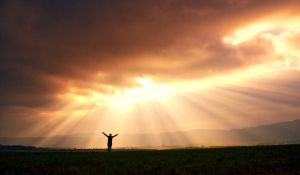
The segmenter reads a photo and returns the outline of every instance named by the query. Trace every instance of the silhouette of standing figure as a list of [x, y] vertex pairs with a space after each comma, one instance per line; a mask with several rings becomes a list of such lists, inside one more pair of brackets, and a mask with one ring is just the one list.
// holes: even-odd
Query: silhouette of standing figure
[[112, 136], [111, 132], [108, 136], [106, 133], [102, 132], [107, 138], [108, 139], [107, 144], [107, 151], [110, 152], [111, 152], [112, 144], [112, 139], [118, 135], [119, 134], [117, 134], [113, 136]]

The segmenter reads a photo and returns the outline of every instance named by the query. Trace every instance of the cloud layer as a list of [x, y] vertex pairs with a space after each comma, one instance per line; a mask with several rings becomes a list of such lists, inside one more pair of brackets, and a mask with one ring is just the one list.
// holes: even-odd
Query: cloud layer
[[129, 85], [128, 79], [138, 75], [148, 75], [161, 77], [167, 79], [177, 78], [176, 79], [205, 76], [258, 63], [264, 61], [262, 57], [268, 56], [269, 44], [259, 41], [255, 41], [239, 48], [229, 48], [222, 43], [220, 38], [229, 31], [244, 23], [255, 19], [263, 15], [270, 15], [280, 7], [291, 12], [297, 1], [284, 2], [280, 1], [226, 1], [219, 0], [210, 2], [200, 1], [153, 1], [149, 2], [133, 1], [115, 1], [111, 2], [101, 1], [76, 1], [71, 3], [66, 1], [38, 1], [2, 1], [1, 46], [1, 93], [4, 97], [2, 103], [15, 104], [21, 103], [29, 104], [26, 99], [36, 105], [40, 100], [49, 101], [52, 95], [64, 89], [66, 81], [95, 81], [95, 75], [99, 73], [103, 75], [97, 82], [119, 86]]
[[[300, 2], [296, 0], [267, 0], [263, 1], [255, 0], [223, 0], [201, 1], [191, 0], [183, 1], [179, 0], [129, 1], [118, 0], [114, 1], [63, 1], [59, 0], [47, 1], [7, 1], [1, 1], [0, 8], [0, 46], [1, 63], [0, 68], [0, 78], [1, 114], [8, 116], [18, 116], [22, 110], [30, 111], [39, 108], [52, 108], [67, 103], [58, 97], [74, 87], [84, 94], [86, 89], [93, 89], [104, 95], [113, 93], [110, 88], [124, 88], [136, 86], [135, 78], [142, 76], [152, 77], [161, 82], [188, 81], [223, 74], [266, 63], [272, 60], [278, 60], [298, 56], [296, 51], [300, 35], [296, 33], [292, 34], [292, 40], [287, 40], [290, 46], [288, 52], [294, 55], [284, 55], [275, 53], [277, 45], [272, 39], [259, 35], [246, 42], [236, 45], [232, 45], [224, 42], [223, 37], [232, 35], [237, 29], [264, 19], [274, 19], [298, 16]], [[276, 34], [277, 29], [268, 33]]]

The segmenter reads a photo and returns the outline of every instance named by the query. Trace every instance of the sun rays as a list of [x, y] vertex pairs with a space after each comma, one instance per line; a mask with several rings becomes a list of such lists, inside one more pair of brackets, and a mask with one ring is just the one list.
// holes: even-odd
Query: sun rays
[[[258, 121], [265, 123], [280, 119], [280, 113], [288, 113], [294, 116], [299, 112], [289, 108], [290, 101], [285, 100], [295, 100], [300, 99], [293, 94], [287, 93], [289, 88], [283, 92], [282, 84], [274, 86], [273, 82], [264, 81], [259, 79], [270, 80], [270, 77], [275, 78], [282, 73], [290, 70], [282, 70], [279, 72], [263, 72], [258, 80], [248, 74], [237, 78], [229, 79], [212, 79], [209, 86], [202, 86], [199, 80], [198, 88], [195, 81], [185, 85], [178, 85], [177, 90], [157, 98], [153, 96], [147, 99], [138, 97], [132, 96], [125, 98], [124, 104], [120, 103], [116, 104], [109, 101], [105, 105], [105, 99], [101, 95], [102, 103], [97, 103], [97, 98], [93, 98], [85, 97], [90, 100], [81, 99], [73, 102], [58, 110], [61, 110], [56, 115], [63, 119], [57, 120], [55, 125], [44, 131], [50, 135], [57, 135], [65, 133], [79, 133], [83, 131], [91, 134], [86, 138], [88, 141], [84, 143], [85, 147], [96, 147], [100, 141], [97, 133], [100, 129], [113, 132], [127, 134], [144, 134], [151, 133], [153, 134], [178, 132], [177, 136], [165, 134], [162, 138], [147, 136], [131, 142], [121, 137], [115, 146], [123, 146], [127, 147], [157, 144], [166, 145], [169, 143], [175, 143], [179, 144], [183, 140], [191, 145], [197, 144], [196, 138], [189, 134], [183, 134], [182, 131], [200, 128], [205, 129], [225, 129], [245, 127], [254, 125]], [[152, 88], [153, 84], [146, 80], [146, 85], [141, 84], [136, 88]], [[48, 140], [42, 140], [36, 144], [40, 146], [47, 145]], [[275, 108], [281, 111], [276, 114], [269, 113]], [[138, 89], [138, 93], [145, 92], [149, 92], [148, 90]], [[263, 115], [274, 116], [269, 119], [264, 118]], [[123, 100], [124, 94], [117, 98]], [[40, 128], [39, 133], [40, 131], [46, 128]], [[256, 104], [260, 104], [259, 109]], [[184, 86], [188, 87], [184, 90]]]
[[[86, 147], [95, 147], [99, 144], [98, 135], [101, 130], [121, 133], [116, 146], [123, 146], [127, 147], [157, 144], [178, 144], [183, 143], [192, 145], [198, 144], [197, 139], [191, 134], [183, 134], [183, 131], [202, 129], [228, 129], [252, 126], [257, 122], [266, 123], [273, 121], [280, 121], [280, 115], [289, 114], [291, 118], [295, 118], [300, 111], [290, 106], [294, 103], [299, 104], [300, 95], [288, 93], [292, 87], [288, 85], [289, 81], [285, 79], [284, 74], [289, 71], [299, 75], [300, 66], [299, 55], [299, 48], [290, 40], [295, 36], [300, 36], [300, 25], [299, 18], [284, 21], [280, 20], [261, 21], [238, 29], [230, 35], [220, 38], [220, 42], [226, 47], [234, 49], [251, 42], [264, 41], [269, 44], [270, 51], [265, 55], [269, 58], [260, 64], [205, 77], [201, 77], [187, 80], [183, 79], [176, 81], [150, 75], [140, 75], [132, 76], [130, 80], [130, 86], [103, 85], [105, 91], [111, 93], [104, 93], [93, 87], [80, 87], [72, 84], [62, 93], [56, 97], [63, 103], [50, 110], [44, 109], [38, 115], [47, 118], [47, 125], [32, 127], [31, 132], [37, 134], [52, 136], [68, 134], [75, 135], [82, 132], [89, 134], [83, 144]], [[122, 137], [122, 134], [145, 134], [140, 140], [131, 142]], [[35, 144], [39, 146], [47, 145], [48, 140], [40, 140]], [[155, 134], [164, 133], [161, 138], [146, 135], [150, 133]], [[274, 108], [278, 109], [278, 113], [271, 113]], [[286, 84], [275, 84], [280, 80]], [[176, 136], [167, 133], [178, 132]], [[271, 116], [273, 120], [262, 117]]]
[[[290, 100], [300, 99], [294, 94], [288, 94], [288, 90], [282, 91], [283, 84], [274, 86], [273, 82], [253, 79], [248, 77], [243, 83], [239, 83], [235, 82], [223, 84], [219, 84], [209, 88], [180, 91], [172, 95], [164, 96], [164, 98], [153, 98], [150, 100], [135, 101], [130, 108], [123, 108], [119, 106], [112, 106], [104, 105], [91, 108], [91, 112], [87, 114], [79, 116], [65, 116], [65, 120], [61, 120], [53, 127], [48, 129], [49, 135], [55, 135], [65, 133], [79, 133], [83, 130], [91, 134], [85, 138], [89, 141], [84, 143], [85, 147], [96, 147], [100, 141], [97, 131], [101, 130], [122, 133], [134, 137], [134, 134], [146, 134], [171, 133], [178, 132], [177, 136], [165, 134], [163, 137], [147, 135], [137, 140], [130, 141], [125, 138], [120, 137], [115, 146], [122, 146], [127, 147], [148, 145], [149, 146], [161, 143], [160, 145], [167, 145], [171, 143], [175, 143], [179, 144], [181, 140], [192, 145], [197, 144], [197, 139], [190, 134], [184, 134], [181, 132], [199, 128], [206, 129], [226, 129], [246, 127], [254, 125], [258, 121], [263, 123], [267, 123], [280, 119], [281, 114], [286, 113], [294, 116], [299, 112], [289, 108]], [[72, 111], [84, 104], [78, 104], [66, 109]], [[273, 108], [280, 109], [277, 114], [270, 114]], [[37, 145], [47, 145], [47, 140], [39, 141]], [[269, 72], [270, 75], [264, 75], [268, 81], [273, 72]], [[272, 118], [263, 118], [264, 114], [268, 116], [272, 115]], [[275, 71], [274, 78], [278, 75]], [[255, 105], [260, 103], [260, 106]]]

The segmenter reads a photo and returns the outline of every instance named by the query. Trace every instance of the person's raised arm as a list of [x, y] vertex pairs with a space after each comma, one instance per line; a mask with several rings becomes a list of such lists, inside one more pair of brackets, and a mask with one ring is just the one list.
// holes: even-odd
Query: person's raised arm
[[103, 131], [102, 134], [103, 134], [107, 137], [109, 136], [105, 133]]
[[117, 134], [112, 137], [115, 137], [119, 134]]

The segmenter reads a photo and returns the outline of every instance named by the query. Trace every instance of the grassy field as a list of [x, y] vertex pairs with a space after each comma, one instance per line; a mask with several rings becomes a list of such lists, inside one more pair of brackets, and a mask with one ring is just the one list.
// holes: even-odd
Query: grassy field
[[300, 174], [300, 145], [286, 145], [282, 146], [264, 146], [242, 147], [211, 148], [207, 149], [184, 149], [172, 150], [150, 151], [128, 151], [105, 153], [107, 152], [0, 152], [0, 175], [26, 174], [30, 175], [35, 174], [103, 174], [116, 174], [120, 175], [127, 174], [136, 175], [149, 174], [168, 174], [172, 175], [181, 174], [214, 174], [218, 175], [249, 174], [257, 175], [264, 174], [276, 175], [277, 174], [285, 174], [289, 175]]

